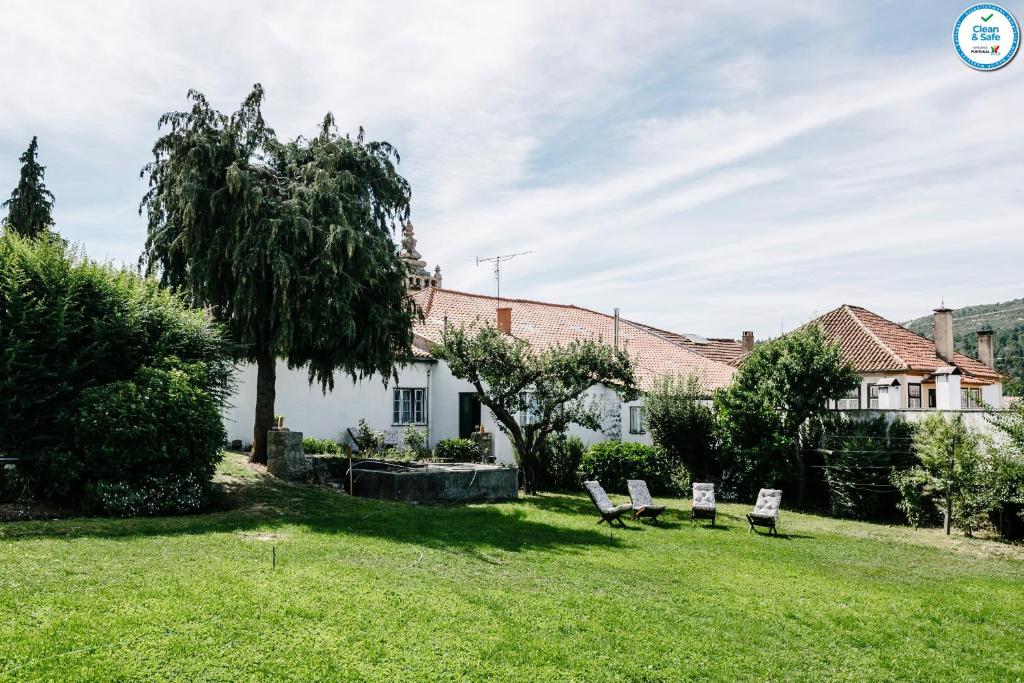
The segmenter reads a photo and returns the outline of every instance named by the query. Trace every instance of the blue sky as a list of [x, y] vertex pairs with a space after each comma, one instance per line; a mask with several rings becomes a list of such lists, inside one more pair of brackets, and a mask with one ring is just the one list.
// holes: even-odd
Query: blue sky
[[[531, 250], [505, 267], [502, 294], [578, 304], [684, 332], [736, 336], [745, 328], [769, 337], [843, 303], [857, 303], [898, 321], [927, 313], [942, 300], [954, 307], [1024, 296], [1019, 270], [1024, 250], [1024, 125], [1024, 57], [993, 73], [974, 72], [959, 62], [951, 45], [951, 28], [966, 2], [931, 2], [495, 3], [164, 3], [6, 3], [0, 46], [0, 196], [16, 184], [18, 156], [37, 134], [60, 232], [97, 259], [134, 264], [146, 235], [137, 207], [145, 188], [138, 171], [147, 160], [161, 112], [186, 106], [185, 92], [197, 87], [224, 111], [233, 110], [257, 80], [267, 89], [266, 116], [282, 137], [309, 134], [328, 109], [344, 128], [396, 143], [413, 190], [413, 220], [424, 258], [443, 267], [446, 287], [492, 293], [493, 278], [473, 257]], [[1019, 21], [1024, 5], [1006, 2]]]

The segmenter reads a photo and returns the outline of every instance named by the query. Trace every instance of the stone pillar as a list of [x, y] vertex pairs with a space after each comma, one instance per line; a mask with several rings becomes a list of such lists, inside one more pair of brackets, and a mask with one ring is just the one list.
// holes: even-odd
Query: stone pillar
[[310, 471], [310, 464], [302, 449], [303, 432], [283, 430], [271, 430], [268, 434], [267, 448], [268, 454], [267, 470], [273, 475], [286, 480], [294, 480], [303, 478]]

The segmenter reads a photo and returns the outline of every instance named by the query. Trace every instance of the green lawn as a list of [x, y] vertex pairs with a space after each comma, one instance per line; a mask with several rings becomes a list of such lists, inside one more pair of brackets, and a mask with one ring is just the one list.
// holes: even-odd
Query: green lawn
[[195, 517], [136, 520], [86, 519], [0, 524], [0, 680], [212, 680], [549, 680], [612, 681], [709, 680], [1020, 680], [1024, 675], [1024, 549], [977, 540], [947, 539], [939, 534], [783, 513], [781, 538], [748, 534], [741, 519], [748, 506], [725, 505], [718, 529], [692, 525], [682, 517], [688, 503], [675, 501], [662, 528], [633, 524], [627, 531], [595, 526], [588, 501], [581, 496], [542, 495], [514, 504], [435, 508], [352, 499], [329, 491], [284, 485], [251, 471], [234, 455], [221, 467], [233, 490], [234, 510]]

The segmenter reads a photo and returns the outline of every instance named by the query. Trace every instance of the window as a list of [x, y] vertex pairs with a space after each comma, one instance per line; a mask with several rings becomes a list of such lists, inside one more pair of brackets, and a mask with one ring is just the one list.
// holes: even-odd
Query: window
[[921, 384], [917, 383], [908, 383], [908, 408], [922, 408], [922, 403]]
[[858, 386], [847, 393], [844, 397], [837, 400], [836, 405], [837, 409], [841, 410], [860, 409], [860, 387]]
[[426, 389], [420, 388], [395, 388], [393, 395], [393, 424], [397, 425], [412, 424], [426, 424]]
[[936, 408], [937, 404], [936, 389], [931, 387], [928, 391], [928, 408]]
[[534, 424], [538, 421], [539, 417], [535, 400], [531, 392], [522, 392], [520, 395], [520, 409], [518, 421], [520, 425], [529, 425]]
[[961, 408], [981, 408], [981, 388], [961, 388]]
[[629, 406], [629, 432], [632, 434], [646, 434], [645, 413], [643, 406]]
[[873, 409], [879, 409], [879, 387], [876, 385], [868, 385], [868, 408]]

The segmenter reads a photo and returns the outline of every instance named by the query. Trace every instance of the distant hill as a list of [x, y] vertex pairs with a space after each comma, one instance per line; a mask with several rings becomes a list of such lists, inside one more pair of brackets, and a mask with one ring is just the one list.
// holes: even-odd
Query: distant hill
[[[994, 333], [994, 347], [997, 368], [1011, 376], [1013, 382], [1006, 384], [1006, 394], [1024, 395], [1024, 297], [1001, 303], [970, 306], [953, 311], [954, 344], [957, 350], [972, 357], [976, 357], [976, 331], [990, 328]], [[902, 324], [907, 328], [931, 339], [933, 331], [933, 316], [925, 316]]]

